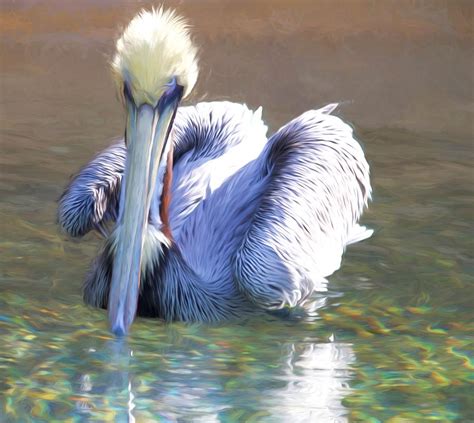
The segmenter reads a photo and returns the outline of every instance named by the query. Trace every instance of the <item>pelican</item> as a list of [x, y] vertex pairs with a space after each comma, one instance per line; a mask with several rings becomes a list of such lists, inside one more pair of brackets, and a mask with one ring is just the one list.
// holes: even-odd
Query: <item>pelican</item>
[[326, 278], [338, 269], [346, 246], [369, 237], [373, 232], [357, 223], [371, 196], [368, 162], [350, 127], [332, 113], [337, 103], [306, 112], [288, 123], [267, 139], [261, 108], [253, 112], [246, 105], [227, 102], [203, 102], [193, 106], [179, 107], [192, 90], [198, 77], [197, 50], [191, 38], [186, 21], [174, 12], [161, 8], [141, 12], [130, 22], [116, 44], [116, 52], [111, 64], [119, 95], [126, 110], [126, 126], [124, 139], [101, 152], [72, 178], [59, 201], [57, 222], [69, 236], [80, 237], [93, 229], [103, 235], [106, 241], [86, 277], [83, 293], [86, 304], [107, 309], [111, 331], [119, 336], [126, 335], [135, 316], [158, 317], [165, 320], [213, 322], [234, 318], [254, 311], [292, 308], [301, 304], [315, 291], [324, 291]]

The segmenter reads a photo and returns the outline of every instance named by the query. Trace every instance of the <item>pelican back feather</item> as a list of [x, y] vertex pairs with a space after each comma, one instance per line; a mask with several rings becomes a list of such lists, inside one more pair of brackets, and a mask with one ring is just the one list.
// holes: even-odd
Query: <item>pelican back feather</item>
[[287, 124], [270, 138], [261, 161], [263, 168], [262, 172], [268, 174], [269, 181], [251, 225], [235, 258], [235, 269], [236, 281], [242, 291], [255, 303], [270, 309], [298, 305], [315, 290], [325, 290], [326, 278], [340, 267], [341, 257], [347, 244], [370, 236], [371, 232], [358, 225], [358, 220], [371, 195], [368, 165], [361, 147], [353, 137], [353, 130], [339, 118], [330, 114], [336, 105], [329, 105], [322, 109], [309, 111]]

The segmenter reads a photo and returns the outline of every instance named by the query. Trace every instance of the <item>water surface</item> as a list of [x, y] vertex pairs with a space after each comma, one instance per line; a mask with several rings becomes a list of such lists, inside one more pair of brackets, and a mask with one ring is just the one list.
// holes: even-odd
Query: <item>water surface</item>
[[30, 1], [3, 2], [0, 10], [2, 38], [1, 58], [0, 303], [0, 421], [200, 421], [204, 422], [365, 421], [467, 421], [474, 418], [472, 339], [473, 328], [472, 155], [472, 10], [468, 2], [403, 2], [385, 2], [383, 7], [367, 2], [243, 2], [181, 2], [179, 7], [193, 22], [201, 53], [201, 77], [194, 99], [230, 99], [264, 107], [264, 116], [272, 130], [303, 111], [335, 100], [343, 103], [338, 115], [351, 121], [371, 163], [375, 199], [363, 222], [376, 230], [372, 239], [349, 248], [340, 271], [331, 277], [327, 295], [315, 297], [315, 311], [307, 315], [297, 312], [289, 316], [261, 316], [214, 326], [137, 319], [127, 342], [119, 342], [108, 334], [105, 312], [83, 306], [80, 283], [101, 242], [91, 234], [79, 242], [60, 235], [55, 223], [56, 201], [70, 175], [123, 130], [123, 117], [107, 68], [117, 30], [143, 5], [130, 2], [83, 3]]

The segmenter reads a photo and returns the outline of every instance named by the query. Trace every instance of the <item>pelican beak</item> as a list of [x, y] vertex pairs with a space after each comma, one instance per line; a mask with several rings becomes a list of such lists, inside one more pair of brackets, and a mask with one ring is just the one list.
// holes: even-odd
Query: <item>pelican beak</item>
[[136, 315], [140, 285], [142, 253], [148, 222], [151, 202], [155, 187], [159, 164], [162, 158], [177, 109], [184, 89], [173, 80], [155, 107], [148, 104], [136, 105], [126, 87], [124, 91], [127, 111], [127, 128], [126, 133], [127, 153], [126, 164], [121, 189], [118, 223], [116, 229], [115, 250], [108, 304], [108, 312], [111, 331], [118, 336], [126, 335]]

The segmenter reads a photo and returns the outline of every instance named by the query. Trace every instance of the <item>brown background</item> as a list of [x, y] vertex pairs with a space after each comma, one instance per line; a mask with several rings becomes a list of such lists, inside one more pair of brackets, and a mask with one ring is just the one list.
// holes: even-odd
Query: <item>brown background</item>
[[[366, 128], [402, 128], [426, 133], [441, 132], [452, 137], [473, 138], [473, 1], [468, 1], [261, 1], [194, 1], [169, 2], [165, 5], [175, 7], [191, 21], [201, 52], [201, 74], [193, 99], [230, 99], [254, 106], [262, 105], [273, 128], [306, 109], [336, 101], [344, 102], [342, 114], [356, 125]], [[65, 119], [67, 124], [94, 125], [107, 120], [108, 130], [101, 128], [105, 136], [113, 136], [122, 132], [121, 116], [107, 68], [107, 61], [113, 52], [113, 40], [136, 11], [153, 3], [114, 1], [3, 1], [0, 14], [1, 50], [1, 109], [3, 129], [8, 131], [15, 114], [27, 112], [45, 122], [60, 125]], [[82, 115], [81, 122], [74, 122], [75, 109], [93, 103], [94, 116]], [[31, 98], [40, 99], [34, 104], [28, 103]]]

